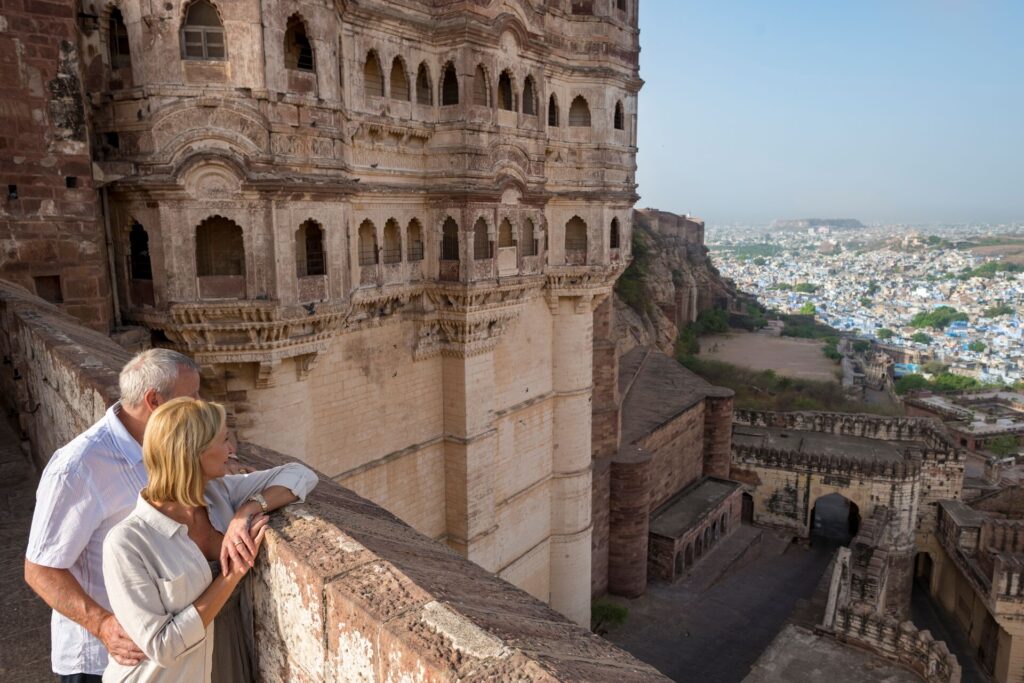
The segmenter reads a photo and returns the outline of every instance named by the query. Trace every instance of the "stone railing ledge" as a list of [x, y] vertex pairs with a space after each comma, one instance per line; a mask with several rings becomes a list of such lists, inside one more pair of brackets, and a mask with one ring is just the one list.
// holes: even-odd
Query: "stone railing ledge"
[[[667, 681], [659, 672], [554, 612], [551, 608], [432, 540], [421, 535], [389, 513], [324, 477], [304, 504], [290, 506], [274, 520], [253, 580], [254, 632], [261, 676], [264, 681], [508, 680], [527, 681]], [[241, 457], [260, 469], [291, 460], [283, 455], [250, 444], [240, 444]]]

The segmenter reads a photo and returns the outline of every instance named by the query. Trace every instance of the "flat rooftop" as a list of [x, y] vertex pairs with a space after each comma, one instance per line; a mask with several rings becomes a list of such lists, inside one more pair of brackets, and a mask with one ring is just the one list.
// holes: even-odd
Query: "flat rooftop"
[[668, 422], [710, 395], [732, 395], [731, 390], [714, 386], [682, 366], [679, 362], [655, 349], [638, 347], [619, 358], [619, 390], [622, 396], [621, 415], [622, 445], [632, 444]]
[[845, 646], [830, 638], [791, 624], [785, 627], [762, 654], [742, 683], [819, 683], [823, 681], [834, 683], [920, 683], [922, 679], [917, 675], [883, 659], [858, 648]]
[[992, 391], [966, 394], [915, 396], [914, 401], [928, 407], [957, 414], [961, 418], [955, 421], [957, 428], [979, 434], [989, 434], [1010, 431], [1024, 431], [1024, 410], [1014, 406], [1024, 406], [1024, 394], [1005, 391]]
[[693, 526], [709, 512], [715, 508], [740, 486], [739, 483], [712, 478], [705, 478], [682, 490], [653, 513], [649, 529], [651, 533], [668, 538], [677, 538]]
[[925, 448], [925, 444], [915, 441], [901, 441], [897, 442], [846, 435], [838, 435], [771, 427], [740, 425], [733, 425], [733, 444], [792, 451], [807, 454], [834, 456], [866, 461], [898, 463], [904, 461], [904, 450], [912, 447]]

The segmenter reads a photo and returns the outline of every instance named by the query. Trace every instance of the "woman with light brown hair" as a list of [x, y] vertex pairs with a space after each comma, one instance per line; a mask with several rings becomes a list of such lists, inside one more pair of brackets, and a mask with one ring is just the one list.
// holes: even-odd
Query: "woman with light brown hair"
[[103, 570], [113, 614], [148, 658], [131, 667], [109, 662], [103, 681], [190, 681], [253, 680], [238, 604], [238, 586], [252, 565], [264, 537], [268, 512], [305, 497], [318, 480], [310, 468], [294, 463], [250, 474], [226, 475], [225, 465], [235, 450], [227, 432], [224, 408], [218, 404], [189, 398], [178, 398], [161, 405], [150, 418], [143, 441], [143, 457], [149, 484], [141, 491], [135, 510], [106, 536], [103, 551]]

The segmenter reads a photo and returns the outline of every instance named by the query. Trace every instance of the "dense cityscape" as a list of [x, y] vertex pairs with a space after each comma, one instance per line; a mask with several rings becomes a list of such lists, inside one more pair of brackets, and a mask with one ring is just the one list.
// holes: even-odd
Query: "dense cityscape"
[[921, 357], [947, 364], [953, 373], [969, 376], [984, 382], [1018, 382], [1024, 377], [1021, 310], [1024, 292], [1024, 226], [970, 226], [915, 228], [904, 226], [867, 227], [853, 230], [819, 227], [785, 231], [734, 227], [709, 229], [708, 240], [716, 265], [724, 276], [733, 280], [740, 290], [755, 295], [766, 308], [784, 313], [814, 314], [816, 319], [841, 331], [921, 353]]

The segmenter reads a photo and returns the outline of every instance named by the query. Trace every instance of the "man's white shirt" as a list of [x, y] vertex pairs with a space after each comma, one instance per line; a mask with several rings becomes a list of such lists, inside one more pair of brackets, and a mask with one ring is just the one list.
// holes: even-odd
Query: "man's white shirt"
[[[26, 556], [33, 563], [54, 568], [68, 569], [89, 596], [106, 609], [110, 609], [102, 573], [102, 549], [104, 539], [111, 528], [130, 514], [135, 507], [139, 492], [146, 485], [147, 476], [142, 460], [141, 447], [127, 431], [117, 415], [121, 405], [117, 403], [95, 424], [55, 453], [45, 468], [40, 481]], [[101, 642], [76, 623], [54, 611], [51, 622], [52, 667], [55, 673], [65, 675], [80, 673], [102, 675], [107, 664], [107, 651]]]

